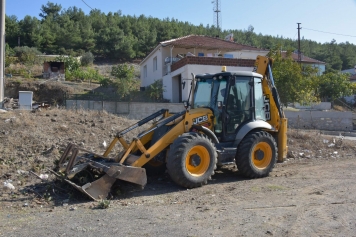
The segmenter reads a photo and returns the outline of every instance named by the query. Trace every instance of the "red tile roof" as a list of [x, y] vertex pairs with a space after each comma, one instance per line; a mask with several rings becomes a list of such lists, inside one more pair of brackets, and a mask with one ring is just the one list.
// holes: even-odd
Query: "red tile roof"
[[[327, 63], [311, 58], [304, 55], [302, 55], [301, 62], [306, 63], [312, 63], [321, 64], [325, 64]], [[292, 55], [291, 55], [294, 61], [298, 61], [298, 53], [294, 53], [293, 51]], [[282, 57], [286, 57], [287, 53], [288, 52], [282, 52]]]
[[196, 35], [190, 35], [186, 36], [161, 42], [160, 44], [164, 46], [169, 46], [171, 45], [183, 48], [199, 48], [212, 49], [235, 50], [264, 50], [259, 48], [251, 46], [239, 44], [231, 41], [227, 41], [222, 39], [208, 36]]

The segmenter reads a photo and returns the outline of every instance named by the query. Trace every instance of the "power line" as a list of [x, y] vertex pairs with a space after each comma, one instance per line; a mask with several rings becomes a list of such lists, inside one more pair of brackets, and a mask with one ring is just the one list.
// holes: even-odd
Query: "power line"
[[86, 5], [92, 10], [95, 10], [87, 4], [84, 0], [81, 1]]
[[329, 34], [337, 35], [351, 37], [356, 37], [356, 36], [352, 35], [341, 34], [329, 32], [323, 31], [312, 29], [306, 28], [304, 27], [302, 28], [307, 30], [319, 32]]

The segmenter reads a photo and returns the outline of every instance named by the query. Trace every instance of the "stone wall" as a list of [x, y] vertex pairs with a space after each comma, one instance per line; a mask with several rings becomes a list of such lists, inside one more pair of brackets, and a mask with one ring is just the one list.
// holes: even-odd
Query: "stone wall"
[[[141, 119], [146, 117], [153, 113], [165, 108], [172, 112], [179, 112], [185, 109], [182, 103], [153, 103], [131, 102], [96, 101], [77, 100], [66, 100], [66, 109], [80, 109], [101, 110], [105, 110], [108, 112], [121, 115], [133, 119]], [[353, 116], [351, 112], [320, 111], [285, 111], [285, 114], [288, 119], [288, 126], [291, 128], [310, 129], [314, 129], [336, 131], [349, 131], [353, 130]]]

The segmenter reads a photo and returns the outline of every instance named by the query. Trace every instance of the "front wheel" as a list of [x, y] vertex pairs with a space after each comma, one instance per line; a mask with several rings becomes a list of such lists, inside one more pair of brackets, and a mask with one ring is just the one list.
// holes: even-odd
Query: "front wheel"
[[237, 167], [239, 171], [243, 175], [250, 178], [259, 178], [268, 176], [272, 170], [276, 162], [277, 154], [277, 146], [275, 140], [272, 135], [264, 131], [256, 131], [248, 134], [241, 142], [238, 147], [238, 151], [235, 158]]
[[206, 135], [192, 132], [183, 134], [176, 139], [171, 146], [170, 149], [167, 160], [167, 170], [170, 176], [177, 184], [187, 188], [192, 188], [199, 187], [206, 184], [213, 174], [216, 168], [217, 158], [217, 153], [214, 145]]

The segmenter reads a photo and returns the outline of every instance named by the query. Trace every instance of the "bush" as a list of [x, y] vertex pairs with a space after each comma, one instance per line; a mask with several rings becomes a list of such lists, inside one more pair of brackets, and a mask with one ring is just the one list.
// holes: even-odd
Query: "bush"
[[66, 63], [65, 64], [66, 71], [74, 71], [80, 68], [80, 64], [77, 59], [71, 56], [67, 57], [66, 57], [62, 55], [58, 57], [56, 57], [55, 61], [62, 62]]
[[103, 76], [100, 80], [99, 78], [99, 82], [100, 86], [104, 87], [108, 87], [109, 86], [111, 82], [109, 78], [105, 78]]
[[112, 69], [111, 75], [117, 78], [118, 79], [132, 79], [134, 76], [135, 71], [133, 66], [126, 63], [122, 64], [120, 64], [116, 66], [113, 66]]
[[163, 85], [163, 81], [161, 80], [155, 80], [155, 82], [150, 85], [151, 86], [146, 87], [145, 93], [149, 98], [153, 99], [153, 100], [158, 102], [163, 101], [163, 93], [165, 90]]
[[[78, 68], [78, 69], [71, 71], [66, 71], [66, 79], [70, 81], [72, 80], [76, 80], [89, 81], [101, 83], [104, 79], [104, 76], [100, 75], [98, 71], [92, 68]], [[108, 85], [109, 81], [105, 82], [103, 83], [107, 85]]]
[[135, 79], [134, 76], [134, 67], [125, 63], [126, 64], [121, 64], [112, 67], [111, 75], [115, 77], [113, 84], [117, 89], [117, 93], [123, 98], [127, 97], [133, 92], [138, 90], [140, 83], [140, 81]]
[[32, 48], [25, 46], [21, 47], [15, 47], [14, 50], [15, 55], [18, 59], [20, 63], [22, 63], [26, 65], [33, 65], [42, 63], [41, 59], [38, 57], [36, 56], [38, 55], [42, 55], [42, 53], [35, 48], [33, 46]]
[[93, 64], [94, 60], [94, 55], [90, 52], [86, 52], [86, 53], [82, 55], [81, 60], [81, 65], [84, 66], [88, 66]]

